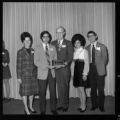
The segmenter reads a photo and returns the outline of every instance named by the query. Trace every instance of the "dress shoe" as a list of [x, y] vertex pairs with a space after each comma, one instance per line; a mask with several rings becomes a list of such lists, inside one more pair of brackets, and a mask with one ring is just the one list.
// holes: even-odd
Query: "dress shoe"
[[52, 115], [57, 115], [58, 113], [56, 110], [54, 111], [50, 111], [54, 114]]
[[76, 109], [81, 112], [85, 112], [87, 107], [86, 105], [85, 109], [80, 108]]
[[7, 98], [6, 97], [7, 101], [11, 101], [11, 98]]
[[34, 110], [33, 112], [28, 106], [29, 111], [32, 113], [38, 113]]
[[58, 107], [57, 110], [59, 111], [63, 110], [63, 107]]
[[41, 115], [45, 115], [45, 112], [41, 112]]
[[94, 111], [99, 107], [95, 106], [97, 107], [93, 107], [92, 106], [91, 111]]
[[68, 108], [63, 108], [63, 112], [67, 112], [68, 110]]
[[105, 112], [105, 111], [104, 107], [99, 107], [99, 109], [101, 112]]
[[11, 98], [3, 98], [4, 102], [7, 102], [11, 101]]

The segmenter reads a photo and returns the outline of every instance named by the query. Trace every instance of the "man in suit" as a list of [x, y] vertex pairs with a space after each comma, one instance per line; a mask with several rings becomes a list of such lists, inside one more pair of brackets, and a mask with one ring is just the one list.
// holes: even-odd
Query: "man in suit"
[[58, 63], [60, 63], [60, 61], [63, 66], [57, 69], [56, 70], [56, 80], [57, 84], [58, 98], [58, 110], [63, 110], [61, 111], [66, 112], [68, 110], [69, 102], [69, 84], [71, 73], [70, 67], [73, 57], [73, 47], [71, 41], [69, 41], [65, 39], [66, 31], [64, 27], [61, 26], [56, 29], [57, 36], [57, 40], [53, 41], [52, 44], [56, 47], [57, 53], [57, 57]]
[[[97, 34], [93, 31], [89, 31], [87, 34], [88, 39], [90, 42], [90, 46], [89, 44], [86, 48], [88, 51], [90, 63], [90, 69], [89, 76], [90, 80], [91, 94], [91, 98], [92, 106], [91, 110], [93, 111], [97, 108], [99, 107], [99, 109], [102, 113], [103, 112], [105, 111], [104, 106], [105, 97], [104, 94], [105, 79], [106, 71], [106, 66], [108, 57], [107, 54], [107, 47], [101, 43], [99, 41], [98, 43], [98, 38]], [[97, 89], [98, 91], [98, 98], [97, 96]], [[97, 100], [98, 99], [98, 102]]]
[[38, 67], [38, 73], [37, 77], [39, 82], [39, 94], [40, 104], [40, 108], [41, 114], [45, 114], [46, 110], [46, 96], [47, 84], [49, 84], [50, 98], [51, 111], [53, 114], [57, 114], [56, 107], [56, 84], [55, 75], [54, 66], [52, 66], [52, 62], [53, 60], [57, 60], [57, 53], [55, 47], [52, 45], [50, 43], [52, 39], [52, 38], [51, 34], [47, 31], [43, 31], [43, 33], [42, 31], [40, 37], [42, 41], [42, 43], [38, 45], [37, 45], [35, 49], [34, 60], [35, 65]]

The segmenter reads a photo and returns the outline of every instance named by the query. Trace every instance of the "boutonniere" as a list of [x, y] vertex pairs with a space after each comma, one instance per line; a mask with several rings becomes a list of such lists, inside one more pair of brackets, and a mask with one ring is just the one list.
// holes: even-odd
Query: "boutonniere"
[[32, 49], [31, 53], [34, 54], [34, 51]]
[[60, 46], [64, 48], [67, 46], [65, 45]]
[[3, 55], [6, 53], [2, 52], [2, 56]]
[[96, 50], [100, 51], [101, 50], [100, 47], [96, 47]]

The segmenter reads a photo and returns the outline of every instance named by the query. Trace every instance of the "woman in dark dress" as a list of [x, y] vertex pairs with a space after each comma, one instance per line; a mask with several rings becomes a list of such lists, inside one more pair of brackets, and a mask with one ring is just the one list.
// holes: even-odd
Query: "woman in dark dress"
[[3, 45], [2, 58], [3, 72], [3, 82], [5, 86], [6, 92], [6, 97], [9, 101], [10, 99], [10, 86], [9, 81], [11, 77], [11, 74], [9, 66], [10, 61], [9, 54], [8, 50], [6, 49], [5, 48], [5, 44], [3, 40]]
[[75, 34], [74, 36], [73, 34], [72, 41], [74, 48], [74, 54], [73, 59], [75, 63], [74, 70], [73, 82], [73, 86], [78, 89], [78, 92], [80, 96], [80, 101], [81, 103], [79, 108], [77, 109], [81, 112], [85, 112], [86, 108], [86, 101], [85, 86], [87, 78], [87, 77], [89, 70], [89, 59], [87, 50], [85, 49], [84, 48], [86, 42], [84, 37], [80, 34]]
[[[38, 82], [36, 78], [36, 66], [34, 64], [34, 52], [33, 48], [31, 48], [33, 41], [31, 34], [27, 32], [23, 32], [21, 35], [21, 40], [24, 46], [19, 50], [18, 49], [17, 56], [17, 77], [19, 84], [20, 82], [20, 87], [19, 92], [22, 98], [24, 105], [25, 109], [24, 110], [25, 114], [29, 114], [28, 115], [32, 113], [36, 113], [36, 112], [33, 108], [32, 102], [33, 104], [33, 99], [34, 95], [38, 93]], [[27, 95], [29, 98], [29, 107], [26, 105], [28, 105], [27, 102]]]

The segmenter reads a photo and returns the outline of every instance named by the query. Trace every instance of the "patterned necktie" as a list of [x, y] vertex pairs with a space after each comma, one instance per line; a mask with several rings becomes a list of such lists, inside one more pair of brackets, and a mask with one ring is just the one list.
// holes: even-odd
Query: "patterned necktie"
[[61, 48], [61, 40], [58, 40], [58, 49], [60, 52]]
[[46, 43], [46, 55], [49, 66], [50, 64], [50, 58], [49, 54], [48, 45]]
[[95, 63], [95, 46], [93, 44], [92, 49], [92, 63]]

